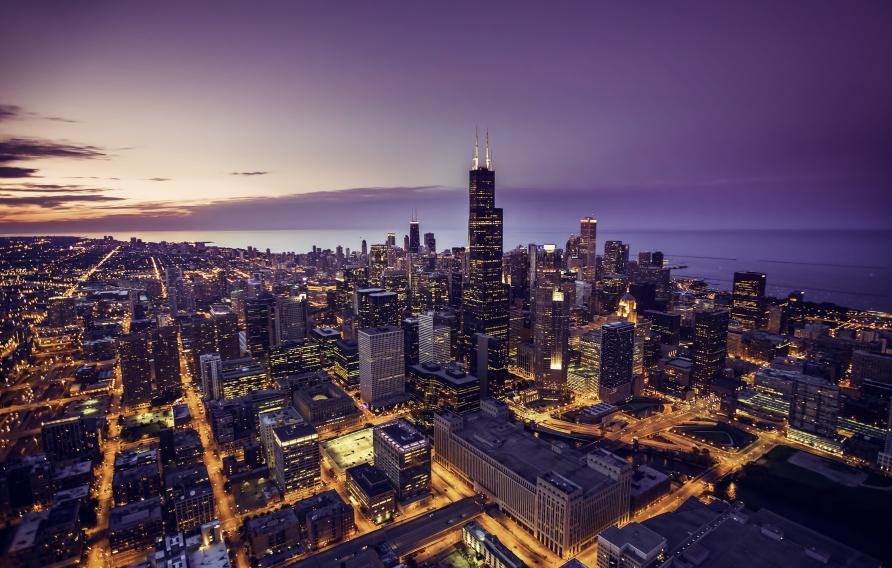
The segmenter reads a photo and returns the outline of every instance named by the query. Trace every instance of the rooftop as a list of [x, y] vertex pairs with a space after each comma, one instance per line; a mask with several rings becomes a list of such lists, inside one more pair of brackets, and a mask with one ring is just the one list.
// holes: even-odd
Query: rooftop
[[554, 472], [587, 492], [604, 484], [614, 482], [608, 477], [587, 466], [586, 454], [566, 446], [558, 447], [536, 437], [524, 430], [522, 424], [509, 422], [503, 419], [487, 416], [481, 410], [464, 415], [464, 427], [457, 434], [492, 459], [497, 461], [532, 484], [549, 472]]

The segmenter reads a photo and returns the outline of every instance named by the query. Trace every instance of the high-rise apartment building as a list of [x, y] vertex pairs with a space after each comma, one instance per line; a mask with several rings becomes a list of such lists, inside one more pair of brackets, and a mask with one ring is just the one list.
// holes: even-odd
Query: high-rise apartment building
[[142, 333], [132, 333], [118, 338], [118, 347], [119, 363], [122, 377], [123, 393], [122, 401], [126, 405], [133, 406], [148, 403], [152, 397], [152, 382], [150, 356], [146, 335]]
[[405, 366], [403, 329], [395, 326], [380, 326], [382, 327], [363, 328], [358, 331], [360, 390], [362, 401], [369, 405], [382, 405], [405, 394]]
[[601, 329], [601, 340], [600, 351], [601, 359], [598, 379], [599, 399], [612, 404], [628, 399], [632, 393], [635, 328], [634, 324], [620, 321], [606, 324]]
[[178, 328], [174, 326], [166, 326], [153, 331], [151, 335], [152, 361], [153, 362], [155, 395], [180, 393], [182, 385]]

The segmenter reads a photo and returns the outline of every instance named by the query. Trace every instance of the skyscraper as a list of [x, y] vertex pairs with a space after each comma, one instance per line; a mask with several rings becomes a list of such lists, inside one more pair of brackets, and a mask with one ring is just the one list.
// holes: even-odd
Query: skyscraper
[[409, 230], [409, 243], [408, 252], [412, 254], [419, 254], [420, 250], [420, 231], [419, 222], [414, 218], [410, 221]]
[[731, 318], [737, 321], [744, 331], [764, 328], [766, 319], [765, 300], [766, 274], [754, 272], [735, 272], [733, 283]]
[[168, 326], [155, 330], [152, 334], [151, 342], [154, 373], [154, 384], [157, 394], [166, 394], [179, 393], [181, 389], [180, 358], [178, 329], [174, 326]]
[[371, 406], [385, 404], [405, 393], [405, 370], [403, 329], [395, 326], [380, 326], [382, 327], [363, 328], [358, 331], [359, 364], [360, 376], [360, 391], [362, 401]]
[[276, 328], [278, 341], [281, 342], [292, 340], [302, 340], [306, 338], [308, 327], [308, 322], [307, 301], [306, 294], [283, 296], [277, 298], [276, 317], [277, 330]]
[[633, 377], [633, 363], [635, 332], [635, 325], [628, 322], [612, 322], [601, 327], [601, 347], [600, 352], [601, 362], [598, 380], [599, 388], [599, 397], [604, 401], [610, 403], [620, 402], [630, 397]]
[[265, 355], [276, 342], [275, 332], [276, 328], [276, 298], [270, 294], [266, 293], [246, 301], [246, 337], [248, 349], [253, 356], [258, 357]]
[[474, 158], [469, 176], [468, 285], [464, 290], [463, 307], [463, 357], [468, 357], [471, 351], [470, 344], [475, 333], [483, 333], [502, 341], [507, 341], [508, 331], [508, 302], [507, 291], [502, 281], [503, 209], [495, 207], [495, 177], [487, 134], [485, 164], [479, 165], [478, 146], [475, 142]]
[[238, 317], [228, 306], [221, 304], [215, 304], [211, 306], [210, 315], [213, 323], [216, 348], [223, 360], [234, 359], [241, 357], [239, 336]]
[[148, 403], [152, 396], [152, 383], [150, 359], [146, 336], [141, 333], [132, 333], [118, 339], [118, 349], [123, 389], [123, 404], [128, 405], [136, 405]]
[[429, 254], [436, 254], [436, 241], [434, 233], [428, 232], [424, 234], [424, 244], [426, 249]]
[[396, 490], [398, 500], [407, 501], [430, 492], [431, 472], [431, 444], [428, 439], [403, 419], [397, 419], [385, 424], [375, 427], [373, 437], [374, 465], [388, 477]]
[[617, 240], [609, 240], [605, 242], [605, 249], [603, 263], [604, 271], [609, 274], [624, 274], [627, 268], [629, 253], [629, 245]]
[[536, 269], [537, 267], [533, 312], [533, 332], [535, 359], [533, 370], [537, 388], [542, 396], [558, 395], [566, 391], [569, 327], [569, 309], [560, 286], [561, 268], [561, 252], [552, 245], [545, 245], [537, 251]]
[[727, 352], [727, 335], [729, 319], [729, 313], [725, 310], [697, 311], [694, 316], [694, 333], [692, 351], [692, 367], [691, 380], [694, 390], [699, 394], [707, 394], [714, 380], [720, 376], [724, 369]]
[[596, 281], [597, 243], [596, 237], [597, 229], [597, 220], [590, 217], [587, 217], [580, 220], [580, 238], [579, 249], [581, 265], [581, 273], [577, 279], [592, 283]]

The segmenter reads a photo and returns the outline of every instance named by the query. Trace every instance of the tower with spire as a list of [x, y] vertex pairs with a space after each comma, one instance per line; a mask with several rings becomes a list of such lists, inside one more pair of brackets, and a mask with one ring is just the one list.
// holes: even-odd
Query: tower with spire
[[491, 149], [487, 130], [484, 165], [480, 165], [478, 136], [475, 132], [474, 156], [469, 174], [468, 269], [468, 281], [463, 293], [462, 324], [464, 340], [464, 354], [466, 359], [470, 356], [475, 334], [482, 333], [506, 344], [508, 333], [508, 292], [502, 280], [503, 211], [495, 206], [495, 173], [493, 169]]

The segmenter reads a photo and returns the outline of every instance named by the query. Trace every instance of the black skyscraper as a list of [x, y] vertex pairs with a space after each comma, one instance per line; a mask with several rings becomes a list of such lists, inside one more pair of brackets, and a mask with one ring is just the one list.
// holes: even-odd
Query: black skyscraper
[[508, 335], [508, 293], [502, 282], [503, 210], [495, 207], [495, 173], [493, 169], [487, 136], [485, 165], [480, 167], [476, 143], [473, 165], [469, 173], [469, 221], [468, 282], [463, 295], [463, 332], [465, 344], [464, 353], [466, 357], [471, 353], [470, 344], [475, 333], [482, 333], [504, 342]]
[[408, 252], [414, 254], [419, 254], [420, 248], [420, 233], [419, 222], [413, 219], [410, 223], [409, 230], [409, 241]]
[[694, 333], [692, 351], [693, 362], [692, 367], [691, 382], [694, 389], [698, 394], [706, 394], [715, 380], [721, 376], [725, 366], [725, 359], [727, 355], [727, 335], [729, 319], [729, 314], [726, 310], [696, 311], [694, 318]]
[[744, 330], [759, 329], [765, 327], [765, 299], [766, 275], [758, 272], [734, 272], [731, 318], [738, 322]]

